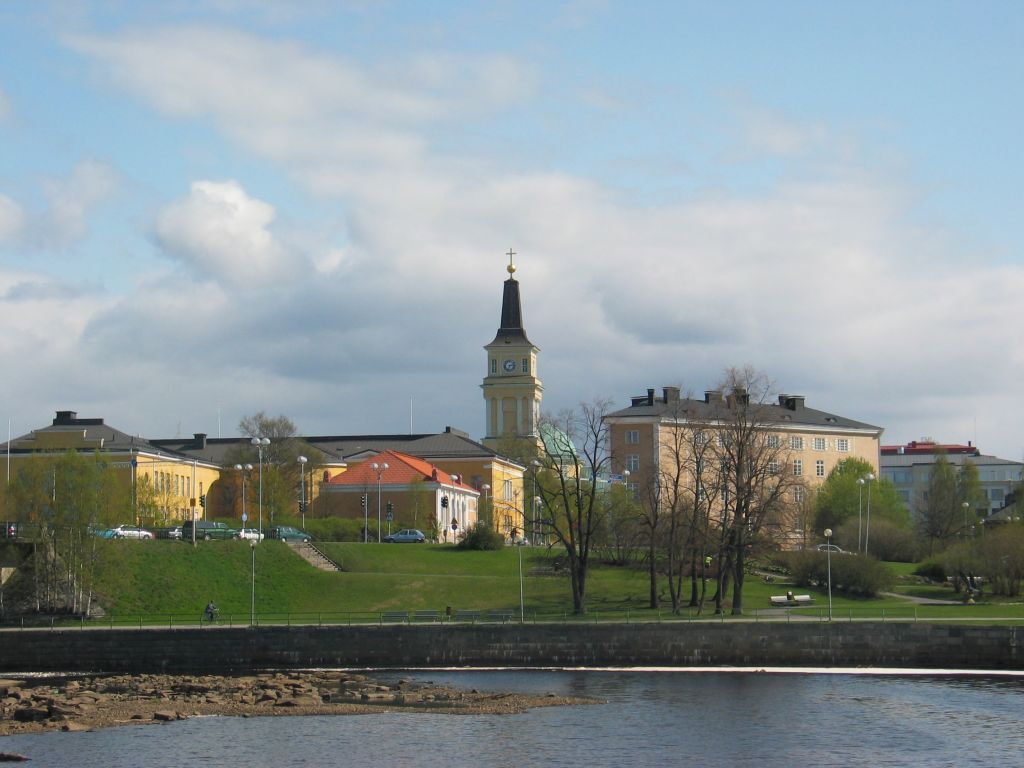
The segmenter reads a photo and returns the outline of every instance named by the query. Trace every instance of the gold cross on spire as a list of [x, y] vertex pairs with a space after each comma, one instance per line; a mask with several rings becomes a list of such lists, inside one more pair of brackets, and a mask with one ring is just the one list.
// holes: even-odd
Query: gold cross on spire
[[516, 254], [514, 250], [510, 248], [506, 255], [510, 256], [509, 257], [509, 264], [507, 268], [508, 273], [511, 275], [517, 270], [513, 262], [513, 258]]

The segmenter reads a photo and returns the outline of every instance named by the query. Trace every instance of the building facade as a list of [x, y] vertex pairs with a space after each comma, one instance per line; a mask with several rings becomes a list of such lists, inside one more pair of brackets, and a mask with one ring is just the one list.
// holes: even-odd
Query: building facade
[[970, 442], [966, 444], [939, 444], [928, 438], [901, 445], [881, 446], [880, 476], [893, 483], [901, 499], [910, 511], [914, 512], [926, 504], [931, 472], [940, 455], [957, 469], [970, 462], [977, 468], [980, 483], [986, 499], [985, 506], [974, 511], [984, 519], [1002, 508], [1011, 492], [1022, 480], [1024, 472], [1024, 463], [982, 454], [980, 450]]

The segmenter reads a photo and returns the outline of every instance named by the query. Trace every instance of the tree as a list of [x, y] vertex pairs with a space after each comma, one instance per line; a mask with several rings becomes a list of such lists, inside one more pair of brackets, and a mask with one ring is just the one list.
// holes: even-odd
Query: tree
[[[898, 527], [910, 527], [909, 515], [892, 483], [882, 479], [860, 482], [875, 471], [871, 464], [861, 459], [851, 457], [838, 462], [814, 496], [814, 530], [819, 533], [827, 528], [846, 532], [850, 528], [843, 525], [850, 520], [857, 521], [860, 532], [851, 540], [839, 541], [840, 546], [852, 551], [860, 551], [860, 542], [864, 540], [865, 517], [869, 509], [867, 503], [870, 498], [870, 513], [873, 520], [886, 520]], [[870, 482], [870, 497], [867, 496], [866, 482]]]
[[976, 521], [976, 508], [982, 503], [983, 495], [976, 467], [970, 462], [966, 462], [958, 471], [945, 456], [940, 454], [931, 469], [927, 491], [923, 502], [918, 509], [918, 525], [922, 535], [932, 549], [938, 544], [947, 544], [958, 535], [966, 536]]
[[581, 404], [577, 410], [563, 412], [556, 418], [546, 416], [541, 419], [542, 434], [546, 434], [538, 477], [537, 491], [542, 500], [545, 517], [541, 522], [545, 532], [552, 536], [565, 550], [570, 578], [574, 611], [580, 615], [586, 612], [586, 589], [590, 560], [601, 516], [608, 511], [608, 495], [596, 480], [607, 475], [610, 457], [607, 451], [608, 431], [604, 418], [609, 408], [609, 400], [596, 400]]

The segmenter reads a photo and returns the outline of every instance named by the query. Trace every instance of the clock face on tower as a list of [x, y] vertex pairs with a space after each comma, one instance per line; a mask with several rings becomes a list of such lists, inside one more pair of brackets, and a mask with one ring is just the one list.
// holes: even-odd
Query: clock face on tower
[[507, 359], [509, 360], [504, 361], [503, 367], [506, 372], [510, 373], [514, 371], [516, 367], [515, 361], [511, 359]]

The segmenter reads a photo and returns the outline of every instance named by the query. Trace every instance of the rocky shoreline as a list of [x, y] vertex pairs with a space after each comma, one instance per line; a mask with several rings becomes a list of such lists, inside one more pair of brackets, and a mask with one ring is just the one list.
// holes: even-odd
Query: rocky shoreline
[[196, 716], [284, 716], [361, 714], [384, 711], [425, 711], [454, 714], [512, 714], [536, 707], [599, 703], [587, 698], [466, 691], [401, 678], [389, 681], [351, 672], [335, 671], [283, 672], [235, 676], [129, 675], [23, 677], [0, 680], [0, 736], [56, 730], [87, 731], [102, 728], [174, 721]]

